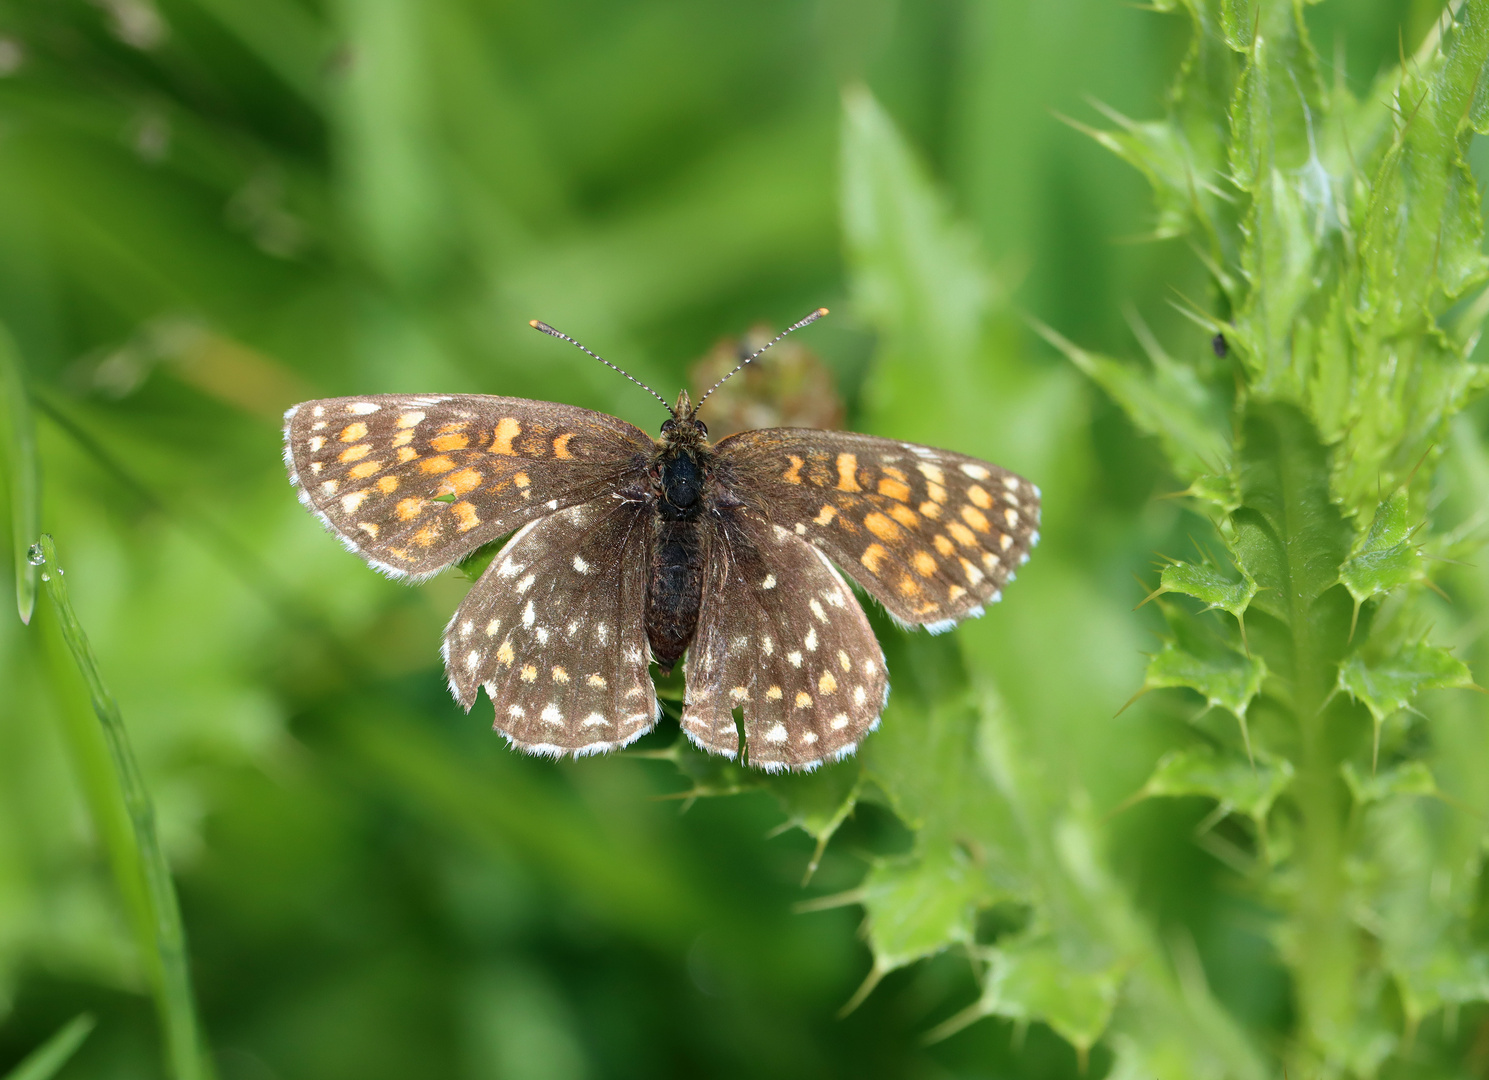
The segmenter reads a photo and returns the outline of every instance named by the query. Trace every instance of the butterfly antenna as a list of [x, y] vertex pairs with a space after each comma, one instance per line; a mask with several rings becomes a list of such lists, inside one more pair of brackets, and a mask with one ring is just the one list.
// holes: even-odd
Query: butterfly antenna
[[744, 367], [790, 333], [809, 325], [829, 313], [828, 309], [823, 306], [787, 328], [760, 348], [746, 357], [733, 369], [711, 387], [702, 397], [694, 407], [695, 413], [715, 390]]
[[530, 326], [544, 333], [570, 343], [579, 349], [647, 391], [657, 398], [669, 412], [676, 416], [672, 406], [658, 393], [648, 385], [589, 349], [573, 338], [539, 320], [530, 320]]

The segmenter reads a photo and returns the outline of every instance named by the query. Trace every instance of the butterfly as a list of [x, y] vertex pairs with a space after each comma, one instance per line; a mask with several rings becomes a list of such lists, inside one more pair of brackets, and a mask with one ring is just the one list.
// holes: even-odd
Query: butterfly
[[[902, 625], [942, 632], [996, 600], [1039, 538], [1040, 489], [1021, 477], [977, 458], [900, 441], [840, 431], [781, 428], [740, 432], [711, 445], [686, 390], [673, 405], [621, 370], [670, 411], [657, 439], [610, 415], [558, 403], [485, 395], [377, 395], [308, 401], [286, 413], [284, 458], [300, 498], [349, 549], [390, 577], [422, 581], [504, 535], [509, 538], [459, 606], [444, 633], [442, 651], [451, 693], [468, 712], [484, 687], [495, 709], [495, 728], [521, 751], [554, 756], [595, 754], [627, 745], [651, 729], [662, 715], [648, 663], [667, 674], [686, 655], [681, 731], [699, 747], [769, 771], [804, 770], [847, 756], [877, 725], [890, 689], [884, 656], [845, 573]], [[819, 308], [742, 361], [735, 372], [785, 336], [828, 313]], [[619, 369], [545, 323], [531, 325]]]

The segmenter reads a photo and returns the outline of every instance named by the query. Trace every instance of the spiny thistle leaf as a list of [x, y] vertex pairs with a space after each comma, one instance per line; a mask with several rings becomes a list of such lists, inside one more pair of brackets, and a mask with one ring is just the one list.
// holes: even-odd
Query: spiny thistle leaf
[[1265, 819], [1274, 804], [1292, 782], [1295, 770], [1287, 759], [1261, 758], [1254, 766], [1204, 747], [1169, 752], [1163, 757], [1139, 793], [1145, 797], [1204, 796], [1259, 823]]
[[1436, 797], [1441, 794], [1431, 770], [1423, 761], [1409, 761], [1398, 767], [1367, 776], [1361, 774], [1352, 762], [1346, 762], [1340, 769], [1352, 797], [1358, 806], [1362, 806], [1392, 798], [1429, 796]]
[[1408, 501], [1405, 491], [1398, 491], [1379, 505], [1368, 532], [1356, 542], [1350, 556], [1341, 569], [1340, 578], [1358, 605], [1371, 598], [1425, 577], [1422, 560], [1410, 538], [1413, 530], [1410, 526]]
[[1237, 581], [1210, 565], [1176, 561], [1165, 566], [1161, 572], [1160, 586], [1163, 592], [1179, 593], [1199, 599], [1206, 604], [1206, 610], [1221, 609], [1240, 619], [1256, 594], [1257, 583], [1244, 574]]
[[1173, 363], [1156, 362], [1150, 374], [1133, 365], [1083, 350], [1052, 329], [1036, 322], [1034, 328], [1113, 398], [1140, 431], [1158, 437], [1178, 475], [1187, 481], [1224, 471], [1230, 461], [1230, 447], [1222, 426], [1217, 431], [1211, 397], [1189, 369]]
[[1074, 1046], [1083, 1057], [1107, 1028], [1117, 1002], [1125, 970], [1116, 963], [1085, 971], [1061, 950], [1059, 941], [1049, 933], [1025, 936], [989, 951], [990, 964], [978, 1010], [984, 1015], [996, 1015], [1017, 1021], [1042, 1020]]

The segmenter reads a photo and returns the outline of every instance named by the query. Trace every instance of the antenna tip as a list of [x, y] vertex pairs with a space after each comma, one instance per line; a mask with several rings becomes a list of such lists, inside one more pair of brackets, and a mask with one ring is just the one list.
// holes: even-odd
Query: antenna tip
[[816, 313], [819, 317], [828, 315], [830, 313], [828, 308], [822, 307], [817, 309]]
[[531, 327], [536, 329], [540, 327], [540, 323], [539, 320], [533, 319], [528, 322]]

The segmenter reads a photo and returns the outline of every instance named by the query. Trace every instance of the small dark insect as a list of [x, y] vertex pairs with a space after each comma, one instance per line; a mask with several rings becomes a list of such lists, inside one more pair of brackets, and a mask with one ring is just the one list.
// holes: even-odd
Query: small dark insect
[[[682, 731], [701, 748], [733, 758], [742, 751], [732, 711], [741, 709], [749, 763], [767, 770], [806, 769], [846, 756], [876, 726], [889, 691], [884, 656], [841, 568], [902, 623], [941, 632], [995, 600], [1038, 539], [1040, 495], [1036, 486], [998, 466], [947, 451], [847, 432], [781, 428], [741, 432], [712, 445], [685, 390], [671, 406], [658, 440], [609, 415], [561, 404], [482, 395], [380, 396], [325, 399], [296, 405], [285, 417], [285, 460], [302, 501], [355, 553], [387, 575], [421, 581], [485, 544], [513, 533], [445, 628], [443, 651], [451, 693], [469, 710], [483, 686], [494, 705], [496, 729], [523, 751], [555, 756], [597, 753], [624, 746], [652, 728], [660, 715], [648, 661], [668, 672], [687, 654]], [[827, 314], [821, 308], [740, 362], [736, 372], [785, 335]], [[544, 323], [533, 327], [585, 348]]]
[[1223, 359], [1227, 357], [1229, 349], [1228, 343], [1225, 337], [1222, 333], [1216, 333], [1211, 341], [1212, 349], [1217, 358]]

